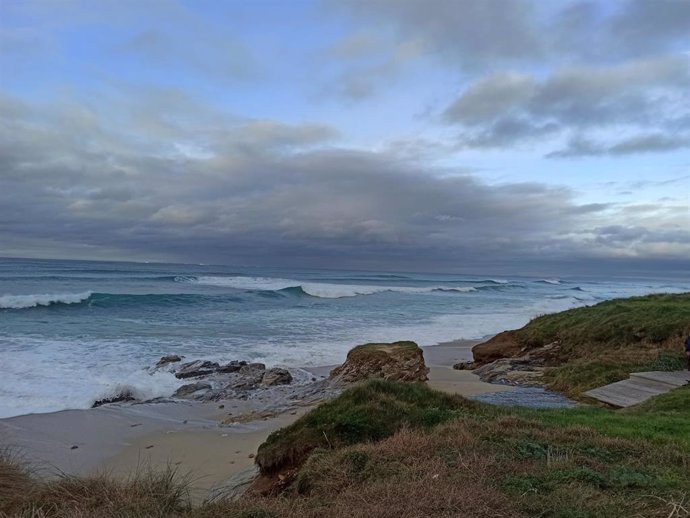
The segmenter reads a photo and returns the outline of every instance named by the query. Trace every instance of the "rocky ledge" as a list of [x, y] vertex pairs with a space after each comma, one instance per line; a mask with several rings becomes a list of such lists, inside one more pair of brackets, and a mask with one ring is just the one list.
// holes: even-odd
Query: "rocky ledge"
[[486, 382], [527, 386], [541, 386], [544, 373], [547, 368], [557, 365], [560, 348], [559, 342], [554, 342], [545, 346], [528, 350], [517, 343], [511, 332], [505, 332], [482, 344], [478, 344], [473, 349], [474, 362], [462, 362], [453, 366], [457, 370], [471, 370]]
[[[177, 379], [191, 380], [179, 388], [171, 397], [184, 399], [207, 400], [216, 400], [234, 398], [245, 399], [249, 392], [261, 388], [274, 387], [280, 385], [288, 385], [293, 383], [294, 377], [287, 369], [277, 367], [267, 369], [264, 363], [252, 363], [245, 361], [233, 361], [223, 364], [206, 360], [198, 360], [182, 363], [183, 357], [171, 355], [162, 357], [158, 363], [151, 369], [152, 372], [163, 370], [173, 373]], [[301, 383], [318, 380], [314, 377], [310, 380], [308, 373], [301, 371]]]
[[357, 346], [349, 352], [345, 363], [331, 372], [330, 379], [350, 383], [372, 378], [381, 378], [402, 381], [426, 381], [429, 370], [425, 364], [422, 350], [415, 342], [407, 341], [390, 343], [373, 343]]

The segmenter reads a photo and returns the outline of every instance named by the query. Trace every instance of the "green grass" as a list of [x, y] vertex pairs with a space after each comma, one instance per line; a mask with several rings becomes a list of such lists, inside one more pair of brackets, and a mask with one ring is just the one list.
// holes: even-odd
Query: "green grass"
[[[347, 505], [354, 505], [364, 515], [396, 516], [398, 501], [424, 515], [462, 516], [463, 501], [477, 507], [465, 515], [490, 516], [540, 516], [594, 518], [640, 516], [686, 516], [678, 505], [687, 508], [690, 494], [690, 388], [683, 388], [652, 399], [639, 407], [618, 411], [594, 407], [542, 410], [473, 404], [457, 406], [456, 400], [445, 403], [443, 394], [382, 379], [354, 394], [350, 391], [334, 401], [327, 414], [318, 414], [308, 427], [305, 423], [287, 428], [276, 448], [298, 443], [329, 423], [336, 411], [345, 430], [360, 426], [357, 410], [365, 400], [378, 399], [372, 392], [395, 398], [404, 394], [406, 402], [398, 407], [387, 400], [382, 418], [390, 423], [371, 422], [378, 432], [349, 435], [335, 443], [313, 450], [282, 499], [261, 500], [266, 509], [277, 509], [274, 505], [293, 506], [299, 503], [300, 516], [347, 516]], [[448, 408], [444, 418], [427, 420], [419, 416], [426, 399], [431, 408]], [[431, 502], [423, 495], [409, 496], [414, 484], [421, 485], [437, 499]], [[479, 501], [471, 499], [479, 493]], [[492, 504], [481, 506], [488, 499]]]
[[531, 346], [541, 346], [557, 340], [562, 341], [562, 353], [566, 355], [578, 355], [603, 346], [610, 348], [628, 346], [632, 344], [658, 344], [690, 333], [690, 293], [674, 294], [653, 295], [606, 301], [593, 306], [574, 309], [555, 314], [538, 317], [517, 332], [520, 340]]
[[261, 447], [262, 456], [271, 454], [275, 467], [298, 469], [293, 481], [281, 496], [247, 495], [238, 502], [219, 500], [191, 508], [185, 496], [186, 488], [175, 481], [172, 473], [136, 476], [125, 482], [106, 477], [74, 478], [45, 482], [33, 480], [13, 457], [6, 455], [0, 469], [0, 515], [43, 517], [93, 516], [126, 518], [148, 516], [167, 516], [185, 518], [317, 518], [428, 516], [608, 518], [686, 516], [690, 495], [690, 386], [652, 399], [639, 407], [618, 411], [594, 407], [554, 410], [495, 407], [428, 389], [425, 385], [375, 380], [350, 389], [274, 435]]
[[322, 404], [287, 428], [276, 431], [260, 446], [257, 455], [257, 463], [263, 472], [271, 472], [289, 466], [299, 465], [311, 451], [317, 448], [329, 448], [364, 442], [380, 440], [393, 434], [404, 426], [414, 428], [428, 428], [456, 417], [476, 410], [480, 405], [460, 397], [431, 390], [426, 385], [417, 383], [395, 383], [382, 380], [372, 380], [349, 389], [336, 399]]
[[630, 373], [649, 370], [679, 370], [684, 368], [686, 362], [682, 348], [683, 339], [690, 333], [690, 294], [654, 295], [607, 301], [590, 307], [578, 308], [555, 314], [538, 317], [516, 332], [517, 339], [527, 347], [538, 347], [558, 341], [560, 346], [558, 359], [560, 364], [546, 370], [544, 380], [547, 387], [578, 399], [587, 390], [627, 378]]
[[559, 426], [579, 425], [585, 426], [608, 436], [631, 439], [642, 439], [651, 443], [678, 445], [690, 452], [690, 387], [683, 387], [651, 399], [641, 405], [627, 409], [615, 411], [588, 406], [582, 406], [570, 409], [549, 409], [545, 410], [517, 409], [510, 410], [514, 414], [539, 420], [545, 424]]

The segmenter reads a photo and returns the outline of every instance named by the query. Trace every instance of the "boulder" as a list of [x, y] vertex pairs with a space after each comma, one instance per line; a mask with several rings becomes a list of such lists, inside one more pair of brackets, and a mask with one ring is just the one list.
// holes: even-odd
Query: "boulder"
[[186, 363], [180, 366], [180, 369], [174, 375], [179, 379], [183, 379], [187, 378], [207, 375], [211, 374], [221, 366], [217, 363], [208, 361], [198, 360], [192, 362]]
[[162, 367], [171, 363], [180, 362], [183, 358], [177, 355], [167, 355], [162, 357], [161, 358], [157, 363], [156, 366], [157, 368]]
[[472, 351], [475, 362], [480, 365], [492, 362], [498, 359], [520, 356], [524, 353], [525, 349], [523, 345], [519, 342], [514, 331], [505, 331], [498, 334], [489, 340], [473, 347]]
[[266, 368], [265, 364], [261, 363], [250, 363], [243, 366], [238, 370], [239, 374], [244, 375], [253, 376], [258, 375], [262, 375]]
[[453, 369], [460, 370], [472, 370], [476, 368], [477, 367], [477, 363], [473, 361], [463, 361], [453, 365]]
[[206, 391], [211, 389], [213, 387], [208, 383], [202, 382], [193, 383], [184, 385], [178, 388], [172, 397], [183, 398], [187, 398], [194, 397], [195, 394], [201, 391]]
[[264, 372], [261, 383], [262, 386], [272, 386], [276, 385], [289, 384], [292, 382], [293, 378], [289, 371], [285, 369], [281, 368], [272, 368]]
[[425, 364], [422, 349], [414, 342], [406, 341], [391, 343], [371, 343], [358, 346], [350, 351], [344, 364], [332, 370], [330, 376], [331, 380], [338, 380], [346, 382], [355, 382], [372, 378], [381, 378], [402, 381], [426, 381], [429, 370]]
[[217, 372], [222, 373], [233, 373], [239, 371], [247, 362], [232, 361], [217, 368]]
[[474, 373], [479, 376], [482, 381], [515, 385], [539, 386], [543, 384], [543, 378], [545, 369], [559, 364], [559, 358], [560, 346], [559, 342], [554, 342], [544, 346], [534, 349], [520, 356], [509, 358], [502, 358], [475, 368]]

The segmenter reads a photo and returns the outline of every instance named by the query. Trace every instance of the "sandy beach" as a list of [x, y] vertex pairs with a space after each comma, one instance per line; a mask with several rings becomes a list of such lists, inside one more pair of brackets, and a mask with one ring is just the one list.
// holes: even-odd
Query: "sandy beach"
[[[79, 475], [97, 472], [107, 472], [119, 476], [125, 476], [140, 468], [173, 466], [180, 474], [189, 477], [193, 498], [202, 500], [227, 485], [229, 480], [251, 472], [254, 464], [253, 457], [259, 445], [274, 431], [291, 423], [310, 409], [309, 403], [293, 405], [279, 413], [263, 412], [257, 401], [252, 399], [215, 402], [169, 402], [133, 404], [114, 404], [87, 410], [70, 410], [52, 413], [24, 415], [0, 420], [0, 443], [19, 449], [46, 476], [62, 473]], [[483, 383], [473, 372], [453, 370], [452, 364], [471, 359], [471, 348], [477, 341], [456, 341], [423, 348], [426, 362], [430, 369], [428, 385], [436, 389], [466, 396], [512, 390], [512, 387]], [[314, 375], [325, 375], [331, 367], [312, 368]]]

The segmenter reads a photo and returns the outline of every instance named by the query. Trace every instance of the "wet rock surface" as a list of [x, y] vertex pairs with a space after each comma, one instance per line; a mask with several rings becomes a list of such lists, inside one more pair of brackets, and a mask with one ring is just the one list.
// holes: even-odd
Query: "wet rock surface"
[[202, 398], [205, 393], [213, 388], [210, 383], [200, 382], [193, 383], [184, 385], [177, 389], [173, 395], [173, 397], [180, 398], [193, 398], [197, 395]]
[[97, 400], [92, 404], [91, 408], [96, 408], [107, 404], [123, 402], [130, 402], [138, 400], [133, 393], [128, 390], [124, 390], [113, 396], [109, 397], [102, 398]]
[[[264, 363], [235, 360], [225, 363], [220, 363], [201, 359], [183, 363], [162, 360], [148, 370], [152, 373], [163, 370], [172, 374], [177, 378], [189, 382], [176, 389], [171, 398], [204, 402], [233, 400], [251, 403], [252, 412], [236, 415], [228, 411], [228, 417], [222, 420], [226, 424], [232, 424], [267, 418], [287, 410], [306, 405], [310, 405], [339, 394], [342, 390], [341, 384], [326, 379], [303, 369], [288, 369], [277, 367], [267, 369]], [[225, 409], [225, 405], [221, 405], [218, 409]]]
[[217, 362], [198, 360], [183, 364], [175, 371], [175, 375], [178, 379], [182, 379], [194, 377], [199, 377], [211, 374], [221, 367]]
[[292, 376], [288, 370], [280, 368], [272, 368], [265, 372], [264, 372], [261, 383], [262, 386], [271, 386], [289, 384], [291, 383], [293, 379]]
[[485, 364], [478, 362], [464, 362], [454, 365], [455, 370], [472, 370], [485, 382], [525, 386], [533, 386], [537, 387], [542, 385], [542, 379], [546, 368], [557, 365], [560, 346], [557, 341], [539, 348], [533, 349], [516, 357], [506, 358], [501, 358]]
[[183, 357], [176, 355], [169, 355], [161, 357], [161, 358], [156, 365], [156, 367], [161, 367], [171, 363], [180, 362], [183, 358]]

